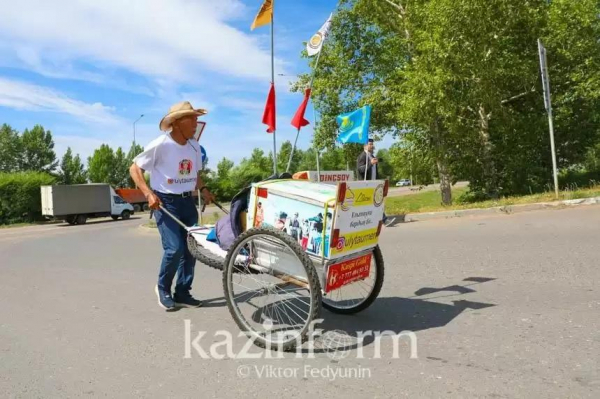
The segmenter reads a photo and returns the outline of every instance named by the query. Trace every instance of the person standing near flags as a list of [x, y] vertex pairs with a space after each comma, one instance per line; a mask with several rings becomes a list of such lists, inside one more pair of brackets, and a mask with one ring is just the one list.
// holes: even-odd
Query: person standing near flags
[[[164, 251], [155, 292], [160, 306], [168, 311], [173, 310], [178, 306], [187, 307], [200, 307], [202, 303], [191, 295], [191, 291], [196, 260], [187, 248], [187, 232], [174, 220], [160, 209], [161, 205], [186, 225], [191, 226], [198, 222], [198, 214], [192, 194], [193, 190], [200, 190], [206, 204], [211, 203], [215, 198], [204, 185], [199, 173], [202, 168], [201, 150], [198, 143], [194, 138], [197, 126], [197, 118], [207, 113], [204, 109], [194, 109], [188, 101], [174, 104], [159, 124], [160, 130], [168, 133], [152, 141], [135, 159], [130, 168], [130, 174], [133, 180], [146, 197], [149, 205], [154, 212]], [[150, 188], [145, 182], [144, 171], [150, 172]], [[171, 295], [172, 283], [176, 273], [175, 295]]]
[[368, 143], [364, 145], [364, 151], [358, 156], [357, 161], [358, 176], [363, 178], [365, 180], [377, 180], [378, 159], [374, 155], [374, 144], [373, 139], [368, 139]]

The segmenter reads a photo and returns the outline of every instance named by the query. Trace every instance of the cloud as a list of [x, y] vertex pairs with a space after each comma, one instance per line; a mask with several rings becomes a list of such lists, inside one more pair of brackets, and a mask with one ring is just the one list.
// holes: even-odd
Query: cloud
[[40, 86], [19, 81], [11, 80], [0, 77], [0, 106], [8, 107], [19, 110], [36, 111], [46, 111], [67, 114], [83, 121], [106, 124], [114, 124], [121, 123], [121, 119], [114, 115], [114, 109], [97, 102], [95, 103], [87, 103], [73, 99], [55, 90]]
[[[227, 24], [230, 20], [242, 17], [248, 11], [239, 0], [197, 0], [193, 1], [181, 0], [106, 0], [102, 1], [70, 0], [68, 7], [59, 7], [54, 3], [43, 0], [21, 0], [3, 5], [0, 15], [0, 41], [19, 52], [12, 56], [28, 65], [44, 70], [43, 64], [64, 65], [68, 62], [88, 62], [100, 69], [116, 66], [142, 75], [182, 82], [202, 83], [208, 80], [206, 71], [234, 77], [269, 80], [270, 56], [265, 35], [245, 33]], [[282, 70], [283, 61], [277, 60], [278, 70]], [[88, 73], [91, 79], [98, 78], [96, 73]]]

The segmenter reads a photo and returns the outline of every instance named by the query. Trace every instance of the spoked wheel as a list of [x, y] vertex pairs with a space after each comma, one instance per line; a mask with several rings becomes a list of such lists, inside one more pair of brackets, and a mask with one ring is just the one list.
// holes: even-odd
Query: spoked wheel
[[222, 257], [213, 253], [209, 249], [205, 248], [195, 240], [192, 234], [188, 234], [187, 243], [188, 249], [195, 259], [202, 263], [207, 265], [218, 270], [223, 270], [223, 265], [225, 260], [226, 259]]
[[290, 236], [280, 231], [270, 228], [250, 229], [238, 237], [231, 247], [224, 264], [223, 285], [226, 300], [230, 313], [242, 331], [259, 346], [279, 350], [291, 350], [305, 341], [311, 323], [320, 313], [322, 297], [320, 284], [314, 265], [298, 243]]
[[359, 280], [355, 282], [341, 287], [335, 290], [328, 292], [323, 298], [323, 307], [332, 312], [340, 314], [353, 314], [361, 311], [370, 306], [380, 293], [384, 278], [384, 263], [380, 247], [376, 246], [373, 251], [369, 276], [363, 280]]

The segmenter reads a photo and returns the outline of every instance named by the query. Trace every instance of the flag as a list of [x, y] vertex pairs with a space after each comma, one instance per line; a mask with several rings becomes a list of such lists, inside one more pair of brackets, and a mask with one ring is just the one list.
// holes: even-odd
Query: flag
[[271, 85], [264, 111], [262, 123], [268, 126], [267, 133], [273, 133], [276, 129], [276, 109], [275, 90], [274, 83], [271, 83]]
[[309, 121], [304, 118], [304, 116], [311, 92], [311, 88], [306, 88], [304, 98], [301, 104], [297, 110], [290, 124], [298, 129], [309, 124]]
[[357, 143], [366, 144], [368, 140], [369, 129], [371, 109], [370, 105], [367, 105], [355, 111], [339, 115], [336, 119], [339, 126], [337, 141], [344, 144], [347, 143]]
[[265, 0], [258, 12], [251, 26], [251, 30], [254, 30], [255, 28], [263, 26], [268, 24], [271, 22], [273, 14], [273, 0]]
[[316, 34], [315, 33], [307, 43], [307, 52], [309, 56], [315, 55], [320, 52], [321, 49], [326, 36], [331, 24], [332, 13], [327, 20], [319, 30]]

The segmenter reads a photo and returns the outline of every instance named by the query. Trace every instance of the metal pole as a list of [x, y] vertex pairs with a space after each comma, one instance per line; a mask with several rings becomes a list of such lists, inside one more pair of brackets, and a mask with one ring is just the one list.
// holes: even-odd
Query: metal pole
[[203, 202], [201, 192], [198, 188], [197, 193], [198, 191], [198, 196], [199, 214], [199, 225], [201, 226], [203, 225], [202, 216], [203, 211], [202, 213]]
[[557, 199], [559, 197], [559, 193], [557, 173], [556, 151], [555, 150], [554, 134], [553, 121], [552, 112], [551, 107], [548, 113], [550, 138], [552, 156], [553, 172], [554, 185], [555, 189], [555, 195]]
[[[315, 147], [316, 151], [317, 171], [317, 180], [319, 183], [320, 179], [320, 168], [319, 155], [320, 149], [319, 151], [319, 146], [314, 143], [314, 141], [313, 140], [313, 144]], [[314, 128], [315, 133], [316, 131], [317, 125], [317, 121], [316, 110], [313, 102], [313, 110]], [[314, 139], [314, 134], [313, 137]]]
[[[318, 65], [321, 53], [323, 50], [323, 45], [317, 56], [314, 69], [313, 68], [311, 79], [309, 85], [309, 89], [312, 89], [314, 79]], [[298, 138], [300, 133], [300, 129], [298, 129], [294, 144], [291, 153], [288, 163], [286, 171], [288, 173], [291, 165], [293, 154], [294, 154], [297, 143]], [[314, 112], [314, 103], [313, 105], [313, 114]], [[316, 118], [315, 120], [315, 126], [316, 124]]]
[[316, 73], [316, 71], [318, 67], [319, 62], [321, 53], [322, 53], [325, 42], [324, 41], [319, 52], [317, 55], [317, 58], [315, 62], [315, 66], [313, 69], [311, 79], [308, 87], [312, 89], [313, 84]]
[[287, 166], [286, 171], [287, 172], [289, 172], [289, 168], [290, 169], [293, 157], [297, 143], [298, 138], [300, 133], [300, 128], [298, 128], [296, 137], [291, 152]]
[[556, 198], [560, 197], [559, 196], [556, 155], [554, 139], [554, 130], [553, 125], [552, 110], [550, 86], [550, 81], [547, 66], [546, 50], [540, 39], [538, 39], [538, 44], [540, 63], [541, 74], [544, 94], [545, 106], [548, 114], [552, 161], [553, 167], [553, 178]]
[[[140, 119], [144, 117], [144, 114], [141, 114], [139, 118], [136, 119], [133, 123], [133, 143], [134, 153], [135, 153], [136, 143], [136, 124]], [[137, 154], [132, 154], [135, 156]]]
[[[275, 85], [274, 76], [274, 21], [275, 1], [273, 0], [272, 6], [273, 8], [271, 15], [271, 70], [272, 84]], [[274, 174], [277, 175], [277, 164], [276, 133], [276, 129], [274, 129], [273, 134], [273, 162]], [[276, 114], [275, 117], [276, 119]]]

